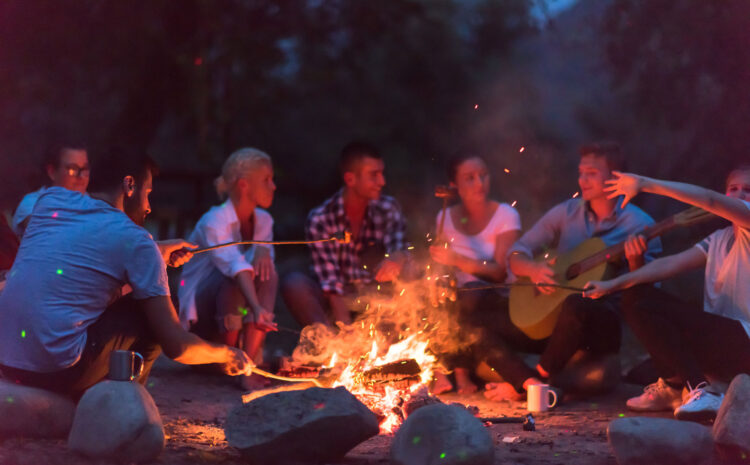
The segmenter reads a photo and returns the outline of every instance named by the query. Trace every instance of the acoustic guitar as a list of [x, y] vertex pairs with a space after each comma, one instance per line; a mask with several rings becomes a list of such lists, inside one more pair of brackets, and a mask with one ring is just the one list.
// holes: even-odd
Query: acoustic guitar
[[[610, 264], [619, 261], [624, 254], [624, 241], [607, 247], [602, 239], [595, 237], [584, 241], [571, 251], [558, 255], [552, 250], [537, 259], [548, 261], [555, 272], [554, 278], [559, 284], [575, 288], [582, 288], [588, 281], [605, 280], [612, 276], [612, 268]], [[510, 293], [510, 317], [512, 322], [531, 339], [543, 339], [550, 336], [556, 323], [562, 302], [570, 295], [577, 291], [558, 288], [552, 293], [548, 294], [541, 293], [535, 286], [512, 286]], [[648, 241], [679, 226], [690, 226], [715, 216], [695, 206], [676, 214], [643, 230], [640, 234], [645, 236]], [[520, 278], [519, 283], [531, 284], [531, 280]]]

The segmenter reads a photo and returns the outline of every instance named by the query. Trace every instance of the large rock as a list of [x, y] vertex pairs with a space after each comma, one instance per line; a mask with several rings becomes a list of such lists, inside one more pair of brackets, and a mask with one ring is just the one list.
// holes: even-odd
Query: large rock
[[492, 438], [482, 423], [464, 408], [453, 405], [436, 404], [421, 408], [410, 415], [397, 432], [391, 445], [391, 460], [394, 465], [429, 465], [433, 464], [448, 465], [491, 465], [494, 461], [494, 446]]
[[611, 422], [607, 431], [610, 444], [619, 465], [633, 465], [698, 464], [711, 457], [713, 450], [713, 443], [710, 429], [700, 424], [670, 419], [639, 417], [619, 418]]
[[718, 453], [728, 459], [750, 455], [750, 377], [746, 374], [741, 374], [736, 376], [730, 385], [713, 426], [713, 436]]
[[20, 385], [0, 380], [0, 438], [13, 437], [46, 438], [63, 438], [67, 436], [72, 424], [75, 410], [75, 403], [68, 398], [49, 391]]
[[151, 396], [141, 384], [124, 381], [104, 381], [87, 390], [79, 402], [68, 441], [68, 447], [90, 457], [116, 459], [123, 462], [140, 462], [153, 460], [161, 453], [165, 445], [165, 438], [160, 414]]
[[229, 444], [239, 449], [250, 464], [286, 464], [294, 462], [315, 463], [335, 461], [341, 458], [355, 446], [378, 433], [379, 427], [376, 415], [343, 387], [329, 389], [313, 387], [303, 390], [273, 393], [257, 398], [246, 404], [238, 406], [230, 412], [225, 425], [226, 438]]

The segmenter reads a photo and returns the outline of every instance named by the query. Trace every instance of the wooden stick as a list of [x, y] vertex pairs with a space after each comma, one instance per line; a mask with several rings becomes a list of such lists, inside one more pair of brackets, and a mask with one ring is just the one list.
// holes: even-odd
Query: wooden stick
[[348, 232], [343, 238], [339, 237], [332, 237], [328, 239], [324, 239], [308, 241], [253, 241], [255, 240], [247, 241], [237, 241], [189, 250], [191, 253], [196, 254], [205, 252], [225, 247], [239, 245], [302, 245], [329, 242], [333, 242], [348, 243], [350, 239]]

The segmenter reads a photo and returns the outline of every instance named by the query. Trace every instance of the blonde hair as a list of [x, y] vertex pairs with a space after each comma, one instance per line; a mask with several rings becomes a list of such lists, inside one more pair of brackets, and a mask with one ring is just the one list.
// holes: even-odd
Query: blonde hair
[[222, 167], [222, 174], [214, 182], [217, 193], [222, 200], [226, 198], [229, 192], [234, 186], [238, 180], [247, 176], [258, 169], [262, 166], [271, 164], [271, 159], [269, 155], [262, 151], [254, 148], [242, 148], [231, 154]]

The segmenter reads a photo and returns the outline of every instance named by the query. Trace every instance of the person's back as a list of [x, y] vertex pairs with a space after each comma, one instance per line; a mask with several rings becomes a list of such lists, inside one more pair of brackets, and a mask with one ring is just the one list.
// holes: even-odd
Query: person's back
[[77, 362], [86, 341], [86, 330], [118, 295], [123, 284], [130, 283], [136, 299], [168, 295], [167, 277], [159, 250], [146, 231], [131, 221], [126, 214], [103, 201], [59, 187], [51, 187], [39, 200], [30, 220], [4, 291], [0, 298], [0, 364], [38, 372], [51, 372], [65, 368]]

